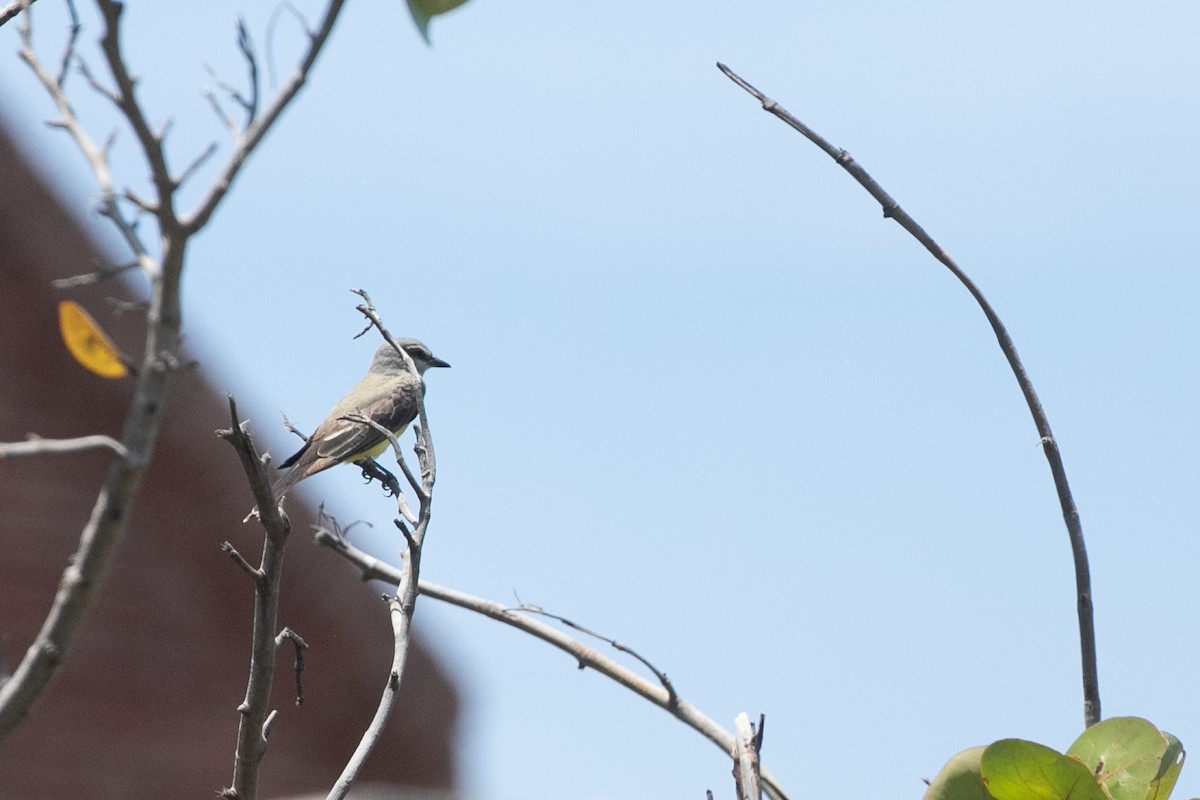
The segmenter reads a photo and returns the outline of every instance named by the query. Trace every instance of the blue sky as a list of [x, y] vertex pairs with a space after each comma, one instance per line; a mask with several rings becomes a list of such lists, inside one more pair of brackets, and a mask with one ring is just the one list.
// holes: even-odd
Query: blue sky
[[[722, 76], [713, 62], [725, 62], [861, 162], [982, 286], [1017, 342], [1061, 445], [1091, 551], [1105, 715], [1144, 715], [1193, 746], [1200, 741], [1200, 702], [1195, 697], [1198, 537], [1198, 332], [1200, 7], [1191, 2], [1037, 3], [502, 3], [477, 0], [432, 24], [432, 49], [422, 44], [401, 2], [350, 3], [306, 90], [248, 164], [232, 195], [194, 246], [185, 282], [187, 339], [219, 389], [231, 389], [278, 453], [290, 447], [277, 413], [310, 428], [363, 372], [376, 343], [349, 338], [361, 328], [349, 287], [368, 288], [395, 333], [420, 337], [454, 368], [429, 375], [429, 411], [439, 458], [438, 502], [423, 569], [429, 579], [489, 598], [533, 602], [626, 641], [671, 676], [681, 694], [729, 727], [739, 710], [768, 716], [763, 759], [795, 796], [913, 796], [955, 751], [1011, 735], [1065, 748], [1082, 727], [1071, 556], [1037, 433], [995, 341], [971, 298], [836, 165]], [[467, 691], [464, 780], [474, 799], [733, 796], [727, 759], [670, 718], [545, 646], [489, 621], [426, 601], [417, 617]], [[170, 152], [178, 168], [223, 133], [200, 94], [209, 63], [231, 82], [243, 77], [232, 34], [242, 12], [263, 53], [272, 5], [246, 9], [227, 2], [129, 5], [127, 47], [154, 118], [175, 120]], [[6, 26], [0, 104], [83, 214], [94, 186], [67, 138], [39, 126], [53, 111], [15, 56], [15, 31]], [[349, 469], [308, 481], [307, 496], [388, 530], [389, 507]], [[272, 37], [277, 76], [289, 72], [300, 39], [284, 14]], [[112, 117], [77, 85], [78, 110], [100, 139]], [[39, 40], [58, 53], [57, 10], [38, 2]], [[116, 169], [134, 185], [144, 173], [123, 133]], [[1181, 797], [1200, 793], [1194, 767], [1183, 771]]]

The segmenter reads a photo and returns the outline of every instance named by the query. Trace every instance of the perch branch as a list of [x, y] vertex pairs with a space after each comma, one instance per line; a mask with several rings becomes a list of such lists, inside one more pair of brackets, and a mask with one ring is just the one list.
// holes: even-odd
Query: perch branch
[[[417, 443], [415, 447], [423, 480], [420, 486], [413, 485], [420, 499], [416, 523], [410, 532], [402, 520], [394, 520], [406, 543], [402, 558], [403, 565], [391, 582], [398, 587], [395, 596], [386, 597], [393, 630], [393, 660], [376, 713], [343, 771], [327, 796], [327, 800], [341, 800], [346, 796], [367, 758], [375, 746], [397, 702], [411, 640], [411, 627], [418, 596], [422, 550], [430, 519], [436, 468], [433, 458], [434, 451], [427, 422], [424, 402], [422, 398], [418, 404], [418, 414], [421, 424], [416, 430]], [[419, 375], [410, 357], [393, 341], [365, 291], [355, 290], [365, 301], [358, 308], [402, 355], [413, 375]], [[384, 430], [397, 454], [398, 461], [403, 466], [404, 460], [395, 436]], [[336, 538], [348, 546], [344, 537]]]

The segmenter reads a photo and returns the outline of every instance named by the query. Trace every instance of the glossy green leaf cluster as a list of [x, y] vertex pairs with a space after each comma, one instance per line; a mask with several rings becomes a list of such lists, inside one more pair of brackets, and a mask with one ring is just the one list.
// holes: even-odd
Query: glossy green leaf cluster
[[1102, 721], [1085, 731], [1063, 755], [1044, 745], [1018, 739], [1003, 739], [985, 747], [970, 748], [953, 757], [930, 785], [924, 800], [1167, 800], [1182, 768], [1185, 754], [1180, 740], [1141, 718], [1122, 717]]

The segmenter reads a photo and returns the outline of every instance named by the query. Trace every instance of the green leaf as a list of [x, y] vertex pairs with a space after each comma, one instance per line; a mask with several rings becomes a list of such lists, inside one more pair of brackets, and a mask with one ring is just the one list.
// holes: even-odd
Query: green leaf
[[984, 785], [980, 770], [980, 761], [985, 747], [974, 747], [961, 752], [951, 758], [931, 783], [924, 796], [924, 800], [993, 800]]
[[1183, 765], [1186, 754], [1181, 742], [1173, 735], [1164, 731], [1163, 736], [1168, 740], [1168, 747], [1160, 763], [1159, 774], [1151, 784], [1151, 792], [1147, 797], [1151, 800], [1166, 800], [1172, 792]]
[[406, 0], [412, 17], [423, 39], [429, 44], [428, 25], [433, 16], [445, 13], [465, 3], [467, 0]]
[[1163, 733], [1149, 721], [1135, 717], [1115, 717], [1093, 725], [1080, 736], [1067, 752], [1086, 763], [1115, 800], [1166, 800], [1182, 767], [1183, 748], [1175, 737]]
[[988, 791], [996, 800], [1108, 800], [1106, 794], [1088, 768], [1078, 760], [1063, 755], [1043, 745], [1019, 739], [1004, 739], [996, 742], [986, 748], [981, 759], [981, 772]]

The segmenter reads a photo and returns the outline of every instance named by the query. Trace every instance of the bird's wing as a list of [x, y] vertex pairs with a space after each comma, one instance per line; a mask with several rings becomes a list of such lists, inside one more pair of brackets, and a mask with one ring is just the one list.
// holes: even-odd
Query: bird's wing
[[[391, 378], [381, 387], [382, 391], [353, 393], [338, 404], [314, 434], [310, 442], [316, 449], [316, 456], [339, 461], [363, 452], [385, 441], [386, 437], [372, 426], [342, 418], [359, 412], [390, 431], [400, 431], [416, 417], [421, 386], [418, 381]], [[353, 395], [361, 401], [355, 404], [348, 399]]]

